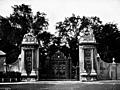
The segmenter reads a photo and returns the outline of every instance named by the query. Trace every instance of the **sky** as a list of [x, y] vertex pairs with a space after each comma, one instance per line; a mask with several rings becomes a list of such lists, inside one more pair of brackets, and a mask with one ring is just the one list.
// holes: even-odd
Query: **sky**
[[53, 33], [55, 32], [55, 28], [56, 22], [63, 21], [65, 17], [69, 17], [72, 16], [73, 12], [77, 17], [78, 14], [81, 18], [83, 16], [87, 16], [92, 17], [90, 16], [95, 16], [99, 17], [101, 21], [103, 21], [104, 24], [110, 22], [117, 23], [120, 30], [120, 0], [0, 0], [0, 15], [4, 16], [10, 16], [8, 15], [12, 14], [12, 10], [11, 6], [24, 4], [31, 5], [31, 6], [33, 13], [36, 13], [38, 11], [43, 12], [47, 14], [47, 18], [49, 19], [49, 27], [48, 32], [49, 30], [52, 34]]

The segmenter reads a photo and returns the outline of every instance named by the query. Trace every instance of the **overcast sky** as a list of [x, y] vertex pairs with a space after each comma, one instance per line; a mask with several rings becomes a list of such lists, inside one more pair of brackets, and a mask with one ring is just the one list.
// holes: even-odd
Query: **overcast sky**
[[105, 23], [109, 22], [118, 23], [118, 27], [120, 27], [120, 0], [0, 0], [0, 15], [5, 16], [9, 16], [10, 13], [12, 13], [12, 9], [11, 6], [15, 5], [19, 5], [24, 3], [25, 4], [31, 5], [31, 7], [34, 13], [37, 11], [44, 12], [47, 14], [47, 18], [49, 19], [49, 25], [50, 23], [49, 30], [53, 33], [55, 30], [55, 26], [56, 22], [63, 21], [65, 17], [67, 17], [72, 16], [72, 12], [73, 13], [82, 17], [83, 15], [86, 16], [97, 16]]

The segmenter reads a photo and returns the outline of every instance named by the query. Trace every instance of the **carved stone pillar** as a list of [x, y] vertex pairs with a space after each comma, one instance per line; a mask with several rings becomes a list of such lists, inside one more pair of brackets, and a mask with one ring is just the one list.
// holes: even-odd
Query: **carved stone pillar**
[[94, 48], [92, 48], [91, 51], [91, 66], [92, 64], [91, 68], [92, 67], [91, 71], [91, 75], [96, 75], [96, 72], [94, 68]]
[[89, 80], [93, 80], [94, 78], [94, 76], [95, 78], [97, 74], [94, 68], [94, 62], [95, 64], [94, 57], [95, 57], [94, 54], [94, 48], [95, 50], [94, 46], [90, 45], [82, 45], [84, 46], [79, 46], [79, 60], [80, 74], [80, 78], [79, 76], [80, 81], [87, 81], [89, 78]]
[[82, 76], [87, 75], [87, 74], [84, 67], [84, 51], [83, 46], [79, 46], [79, 66], [80, 70], [79, 68], [80, 72], [80, 75], [79, 80], [81, 80], [85, 79], [86, 80], [85, 78], [82, 78]]
[[39, 77], [38, 73], [39, 63], [39, 49], [38, 45], [39, 47], [37, 40], [35, 36], [30, 32], [31, 33], [26, 34], [23, 39], [21, 50], [21, 75], [23, 78], [24, 79], [29, 79], [29, 81], [34, 80], [34, 81], [38, 80], [38, 75]]
[[79, 63], [80, 71], [80, 75], [79, 77], [80, 81], [88, 81], [95, 80], [97, 75], [97, 74], [94, 68], [95, 67], [94, 65], [96, 62], [96, 58], [94, 58], [98, 55], [95, 55], [96, 49], [96, 43], [93, 33], [93, 29], [92, 31], [91, 27], [87, 27], [89, 28], [85, 28], [80, 32], [79, 45]]
[[35, 55], [34, 49], [32, 49], [32, 70], [30, 75], [33, 76], [35, 76], [36, 75], [34, 67], [35, 61], [34, 63], [35, 57], [34, 59]]

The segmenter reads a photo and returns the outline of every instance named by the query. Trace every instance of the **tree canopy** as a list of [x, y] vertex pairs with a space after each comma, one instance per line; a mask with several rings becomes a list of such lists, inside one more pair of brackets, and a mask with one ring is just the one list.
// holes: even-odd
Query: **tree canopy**
[[112, 59], [113, 57], [116, 58], [116, 62], [120, 62], [118, 59], [119, 57], [119, 49], [120, 51], [119, 46], [120, 42], [119, 40], [120, 34], [116, 24], [110, 23], [102, 24], [102, 22], [99, 17], [88, 17], [82, 16], [84, 17], [76, 16], [74, 14], [70, 17], [65, 18], [65, 20], [57, 23], [56, 26], [56, 27], [58, 34], [59, 37], [63, 37], [60, 39], [64, 42], [65, 41], [67, 42], [65, 43], [70, 49], [70, 53], [73, 60], [73, 63], [77, 64], [78, 62], [79, 57], [79, 53], [78, 49], [79, 43], [80, 31], [81, 33], [83, 29], [89, 30], [87, 29], [91, 28], [92, 29], [97, 43], [98, 43], [97, 48], [97, 50], [100, 55], [101, 59], [105, 61], [106, 62], [112, 62]]
[[120, 44], [120, 31], [118, 29], [116, 24], [110, 23], [106, 23], [105, 25], [101, 25], [99, 29], [94, 29], [94, 32], [96, 40], [99, 44], [97, 48], [98, 50], [98, 52], [103, 60], [107, 62], [112, 62], [112, 59], [115, 58], [115, 61], [119, 63], [120, 61], [119, 62], [120, 56], [119, 57], [120, 50], [120, 46], [119, 48]]
[[66, 56], [71, 55], [73, 62], [74, 65], [77, 65], [79, 58], [79, 45], [80, 31], [81, 33], [84, 29], [88, 30], [90, 28], [92, 29], [97, 43], [98, 43], [97, 48], [97, 50], [100, 55], [101, 59], [107, 62], [112, 62], [112, 58], [114, 57], [116, 62], [120, 62], [119, 60], [120, 58], [119, 51], [120, 53], [120, 32], [118, 29], [117, 25], [113, 23], [109, 23], [103, 24], [99, 17], [93, 16], [95, 17], [90, 17], [82, 16], [84, 17], [76, 16], [74, 13], [71, 17], [67, 17], [62, 21], [56, 23], [56, 28], [58, 35], [57, 37], [54, 35], [46, 31], [47, 30], [49, 25], [48, 20], [46, 17], [46, 15], [43, 11], [42, 13], [38, 11], [34, 16], [31, 8], [30, 5], [21, 4], [23, 5], [21, 5], [16, 5], [12, 6], [13, 12], [9, 17], [6, 17], [0, 16], [0, 44], [1, 42], [0, 49], [3, 50], [7, 55], [7, 63], [10, 64], [16, 61], [18, 57], [21, 52], [20, 49], [21, 49], [21, 45], [24, 35], [29, 32], [32, 31], [38, 40], [40, 47], [41, 45], [40, 51], [40, 55], [43, 55], [41, 56], [46, 57], [47, 55], [51, 55], [58, 49], [65, 53]]
[[21, 4], [23, 5], [16, 5], [12, 6], [13, 12], [9, 17], [4, 17], [0, 16], [0, 39], [1, 37], [0, 43], [1, 41], [0, 49], [4, 51], [7, 55], [7, 59], [6, 60], [8, 64], [12, 63], [17, 60], [18, 57], [21, 52], [20, 53], [20, 48], [24, 35], [32, 30], [32, 31], [37, 38], [40, 44], [40, 39], [44, 40], [44, 45], [50, 42], [49, 41], [50, 36], [45, 39], [44, 38], [43, 36], [42, 38], [42, 34], [46, 36], [46, 35], [50, 35], [50, 33], [46, 32], [47, 28], [49, 24], [48, 23], [48, 19], [46, 19], [46, 14], [44, 13], [39, 12], [39, 10], [34, 16], [31, 8], [29, 5]]

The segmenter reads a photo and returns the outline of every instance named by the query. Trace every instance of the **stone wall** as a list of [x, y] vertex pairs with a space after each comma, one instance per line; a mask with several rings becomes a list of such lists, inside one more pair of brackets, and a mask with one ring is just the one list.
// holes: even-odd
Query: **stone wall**
[[105, 61], [100, 60], [98, 63], [98, 78], [99, 80], [103, 80], [110, 79], [110, 73], [109, 75], [110, 72], [110, 68], [111, 64], [109, 63], [103, 62]]
[[10, 65], [9, 66], [9, 70], [8, 68], [9, 71], [20, 72], [20, 59], [17, 60], [17, 61]]
[[120, 62], [118, 65], [117, 63], [117, 67], [116, 72], [117, 70], [116, 74], [117, 72], [117, 79], [119, 79], [120, 81]]
[[98, 65], [98, 73], [97, 71], [98, 75], [98, 80], [115, 80], [118, 79], [116, 80], [120, 79], [120, 63], [115, 64], [117, 63], [109, 63], [102, 61], [104, 60], [99, 60]]

